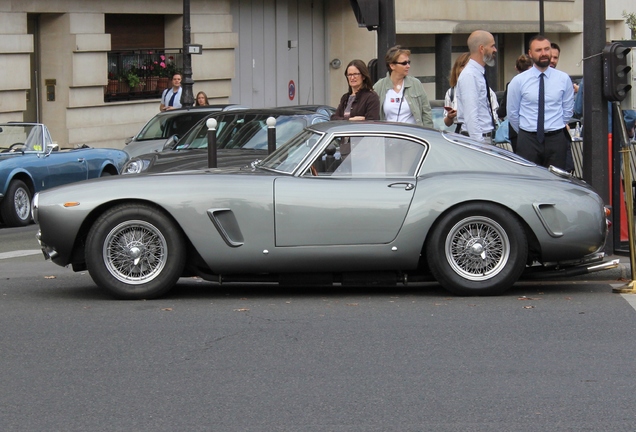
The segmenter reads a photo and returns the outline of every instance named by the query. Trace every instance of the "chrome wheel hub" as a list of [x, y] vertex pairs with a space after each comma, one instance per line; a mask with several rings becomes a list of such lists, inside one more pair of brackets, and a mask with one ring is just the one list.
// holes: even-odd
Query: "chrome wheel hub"
[[166, 263], [168, 254], [166, 241], [160, 230], [150, 223], [143, 221], [126, 221], [113, 228], [106, 237], [103, 247], [103, 258], [106, 266], [111, 275], [120, 281], [129, 284], [141, 284], [149, 282], [160, 274]]
[[15, 209], [17, 216], [22, 220], [28, 219], [30, 211], [30, 201], [28, 193], [22, 188], [18, 188], [15, 193], [14, 197], [14, 201]]

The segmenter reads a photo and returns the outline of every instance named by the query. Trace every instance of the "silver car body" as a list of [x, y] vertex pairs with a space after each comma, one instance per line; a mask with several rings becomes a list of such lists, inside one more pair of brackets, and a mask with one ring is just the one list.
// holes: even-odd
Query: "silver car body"
[[[343, 280], [343, 274], [395, 273], [401, 281], [427, 273], [437, 245], [431, 243], [452, 212], [485, 208], [488, 216], [474, 222], [475, 227], [484, 221], [496, 231], [507, 231], [506, 259], [523, 250], [521, 267], [536, 261], [552, 268], [600, 260], [607, 230], [603, 200], [587, 185], [563, 172], [551, 172], [499, 148], [479, 144], [465, 137], [408, 125], [374, 122], [331, 122], [314, 125], [264, 160], [262, 169], [218, 169], [122, 177], [68, 186], [40, 193], [33, 209], [40, 227], [39, 238], [46, 256], [61, 266], [72, 264], [76, 272], [87, 267], [84, 243], [97, 219], [111, 208], [122, 206], [147, 206], [165, 215], [185, 240], [187, 261], [181, 275], [198, 274], [213, 281], [239, 275], [268, 281], [271, 275], [337, 275], [335, 280]], [[470, 274], [458, 267], [459, 281], [439, 281], [455, 293], [498, 294], [511, 286], [520, 275], [507, 275], [505, 284], [491, 290], [498, 268], [487, 274]], [[448, 234], [446, 242], [461, 239], [468, 253], [486, 260], [485, 244], [490, 237], [485, 234], [478, 244], [470, 244], [471, 212], [461, 218], [468, 221], [463, 234]], [[354, 147], [363, 141], [366, 146], [346, 169], [347, 160], [341, 154], [339, 167], [333, 172], [317, 171], [315, 166], [325, 166], [325, 157], [332, 157], [334, 143], [340, 143], [337, 153], [355, 153]], [[153, 293], [136, 293], [128, 298], [153, 297]], [[440, 250], [452, 251], [453, 245], [439, 244]], [[115, 292], [115, 296], [127, 298], [125, 292]], [[509, 223], [520, 228], [508, 232]], [[130, 285], [136, 290], [141, 282]]]

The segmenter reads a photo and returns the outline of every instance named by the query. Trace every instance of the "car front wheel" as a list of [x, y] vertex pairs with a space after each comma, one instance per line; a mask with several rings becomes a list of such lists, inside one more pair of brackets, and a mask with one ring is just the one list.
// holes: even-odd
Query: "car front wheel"
[[125, 204], [113, 208], [101, 215], [89, 231], [86, 244], [86, 262], [89, 273], [98, 286], [108, 291], [118, 299], [149, 299], [158, 297], [166, 293], [175, 285], [183, 270], [185, 263], [185, 244], [181, 231], [170, 218], [157, 209], [147, 205]]
[[527, 256], [527, 239], [522, 226], [515, 216], [507, 210], [493, 204], [485, 203], [474, 203], [457, 207], [444, 216], [434, 228], [426, 249], [428, 262], [434, 276], [444, 288], [458, 295], [493, 295], [500, 294], [511, 287], [519, 278], [525, 267]]
[[5, 224], [10, 227], [19, 227], [28, 225], [31, 220], [31, 191], [23, 181], [14, 179], [10, 183], [5, 197], [0, 203], [0, 214]]

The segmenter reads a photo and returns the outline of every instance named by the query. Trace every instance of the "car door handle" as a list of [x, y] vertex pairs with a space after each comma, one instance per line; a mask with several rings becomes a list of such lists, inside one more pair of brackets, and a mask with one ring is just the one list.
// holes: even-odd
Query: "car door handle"
[[388, 185], [388, 187], [404, 187], [405, 190], [411, 190], [415, 188], [415, 185], [411, 183], [407, 182], [396, 182], [398, 183], [393, 183]]
[[81, 163], [84, 163], [85, 162], [85, 158], [78, 158], [77, 161]]

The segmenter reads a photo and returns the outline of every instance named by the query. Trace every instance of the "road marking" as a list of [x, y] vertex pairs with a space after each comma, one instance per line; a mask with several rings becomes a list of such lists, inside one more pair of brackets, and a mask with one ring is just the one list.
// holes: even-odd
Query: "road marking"
[[0, 260], [5, 259], [19, 257], [32, 255], [41, 254], [41, 250], [19, 250], [15, 251], [8, 252], [2, 253], [0, 253]]
[[636, 294], [621, 294], [621, 295], [636, 311]]

